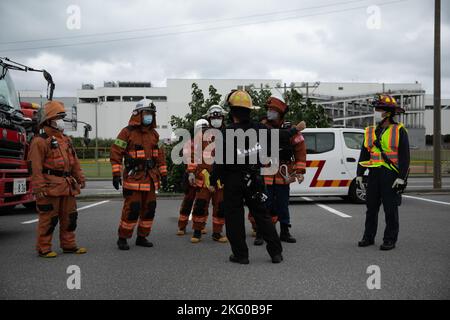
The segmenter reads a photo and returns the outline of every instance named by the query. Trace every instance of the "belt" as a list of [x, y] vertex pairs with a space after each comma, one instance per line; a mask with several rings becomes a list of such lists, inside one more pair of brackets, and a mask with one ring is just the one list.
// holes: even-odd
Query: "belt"
[[56, 176], [61, 177], [67, 177], [71, 176], [71, 172], [61, 171], [63, 170], [59, 170], [45, 169], [45, 167], [42, 171], [42, 173]]

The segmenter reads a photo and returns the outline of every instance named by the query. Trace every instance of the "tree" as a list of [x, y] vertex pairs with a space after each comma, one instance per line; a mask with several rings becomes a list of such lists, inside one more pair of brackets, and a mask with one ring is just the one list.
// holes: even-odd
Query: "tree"
[[331, 121], [322, 106], [313, 104], [310, 99], [304, 99], [301, 93], [300, 93], [294, 88], [290, 88], [284, 95], [286, 103], [289, 105], [289, 110], [285, 117], [286, 121], [290, 121], [295, 124], [302, 120], [306, 121], [307, 127], [312, 127], [321, 128], [330, 127]]
[[268, 100], [272, 94], [270, 88], [269, 89], [267, 85], [265, 88], [255, 89], [253, 85], [248, 88], [247, 87], [247, 91], [251, 97], [254, 106], [258, 107], [258, 109], [254, 110], [252, 113], [252, 119], [255, 121], [261, 121], [263, 117], [265, 117], [267, 112], [266, 109], [266, 105]]

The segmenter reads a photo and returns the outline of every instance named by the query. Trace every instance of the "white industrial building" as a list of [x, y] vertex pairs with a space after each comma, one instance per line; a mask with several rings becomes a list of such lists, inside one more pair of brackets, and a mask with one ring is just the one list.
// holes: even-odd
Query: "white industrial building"
[[[192, 85], [195, 82], [203, 92], [205, 99], [209, 97], [209, 85], [214, 86], [223, 97], [233, 89], [251, 86], [255, 89], [264, 88], [270, 88], [277, 95], [292, 87], [298, 90], [306, 97], [323, 106], [334, 122], [335, 126], [358, 127], [364, 127], [373, 122], [373, 110], [370, 106], [370, 100], [375, 94], [384, 92], [393, 95], [406, 110], [406, 114], [399, 119], [408, 127], [412, 148], [425, 148], [425, 135], [431, 135], [433, 131], [433, 95], [426, 95], [420, 83], [363, 83], [345, 82], [341, 83], [331, 82], [299, 82], [286, 85], [279, 79], [168, 79], [165, 87], [155, 87], [149, 82], [105, 82], [103, 87], [95, 87], [89, 84], [82, 85], [81, 89], [77, 90], [76, 98], [63, 97], [66, 107], [72, 111], [73, 116], [92, 125], [94, 139], [97, 126], [99, 138], [115, 138], [121, 128], [126, 126], [136, 102], [143, 98], [152, 99], [157, 107], [157, 129], [162, 139], [170, 139], [172, 135], [172, 129], [169, 123], [171, 115], [183, 116], [189, 112], [189, 102], [191, 101]], [[450, 134], [450, 99], [442, 99], [442, 134]], [[21, 92], [22, 99], [37, 102], [44, 100], [37, 92]], [[77, 130], [68, 134], [78, 136], [83, 136], [83, 129], [81, 125]]]

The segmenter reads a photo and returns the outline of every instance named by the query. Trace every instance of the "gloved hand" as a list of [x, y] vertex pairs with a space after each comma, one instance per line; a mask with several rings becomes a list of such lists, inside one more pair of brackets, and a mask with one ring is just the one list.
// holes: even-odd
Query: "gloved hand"
[[214, 186], [210, 185], [208, 188], [209, 192], [214, 193], [216, 190]]
[[87, 184], [83, 181], [81, 182], [80, 183], [80, 189], [84, 189], [86, 185]]
[[303, 131], [306, 127], [306, 125], [305, 121], [302, 121], [296, 125], [296, 129], [299, 131]]
[[405, 181], [403, 179], [397, 178], [394, 182], [392, 186], [393, 189], [398, 189], [396, 188], [403, 187], [405, 185]]
[[162, 176], [161, 179], [161, 184], [163, 189], [167, 189], [167, 187], [168, 181], [167, 176]]
[[120, 190], [119, 189], [122, 184], [122, 178], [119, 176], [114, 176], [113, 179], [113, 185], [116, 190]]
[[364, 191], [365, 190], [365, 186], [363, 182], [363, 178], [362, 176], [358, 176], [357, 178], [356, 176], [356, 183], [359, 188]]
[[298, 183], [301, 184], [304, 180], [304, 175], [302, 174], [298, 174], [296, 177]]
[[189, 173], [188, 180], [188, 181], [191, 186], [195, 186], [195, 177], [194, 173]]

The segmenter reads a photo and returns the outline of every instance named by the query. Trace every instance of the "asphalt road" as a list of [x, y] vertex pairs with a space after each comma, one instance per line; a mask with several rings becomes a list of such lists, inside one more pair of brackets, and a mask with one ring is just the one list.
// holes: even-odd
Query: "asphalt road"
[[[121, 193], [114, 189], [110, 180], [89, 180], [86, 185], [86, 189], [83, 190], [82, 195], [84, 196], [107, 195], [117, 195]], [[410, 177], [408, 181], [408, 186], [407, 191], [410, 192], [426, 190], [433, 190], [433, 181], [432, 177]], [[450, 177], [442, 177], [442, 187], [450, 190]]]
[[[80, 210], [78, 234], [79, 244], [89, 248], [88, 255], [78, 256], [61, 254], [55, 259], [39, 259], [34, 252], [36, 214], [23, 209], [0, 215], [0, 299], [254, 299], [450, 299], [450, 195], [415, 195], [409, 194], [401, 206], [400, 235], [396, 250], [386, 252], [378, 251], [385, 220], [380, 216], [380, 232], [377, 238], [377, 246], [359, 248], [355, 245], [362, 235], [364, 220], [364, 206], [346, 203], [337, 199], [317, 199], [313, 202], [303, 201], [291, 203], [292, 232], [300, 241], [296, 244], [284, 244], [284, 262], [278, 265], [271, 264], [264, 247], [253, 247], [250, 235], [247, 240], [250, 246], [250, 265], [238, 265], [228, 262], [229, 245], [212, 242], [209, 233], [200, 244], [190, 244], [190, 235], [179, 237], [175, 235], [178, 208], [181, 200], [160, 199], [151, 240], [156, 246], [152, 248], [131, 247], [129, 252], [120, 252], [115, 245], [117, 228], [122, 204], [118, 199]], [[81, 274], [81, 290], [69, 290], [66, 284], [68, 277], [67, 268], [72, 265], [80, 266]], [[369, 290], [365, 284], [368, 278], [367, 267], [377, 265], [381, 273], [381, 289]], [[79, 208], [94, 204], [98, 202], [79, 202]], [[56, 233], [55, 248], [59, 252]]]

